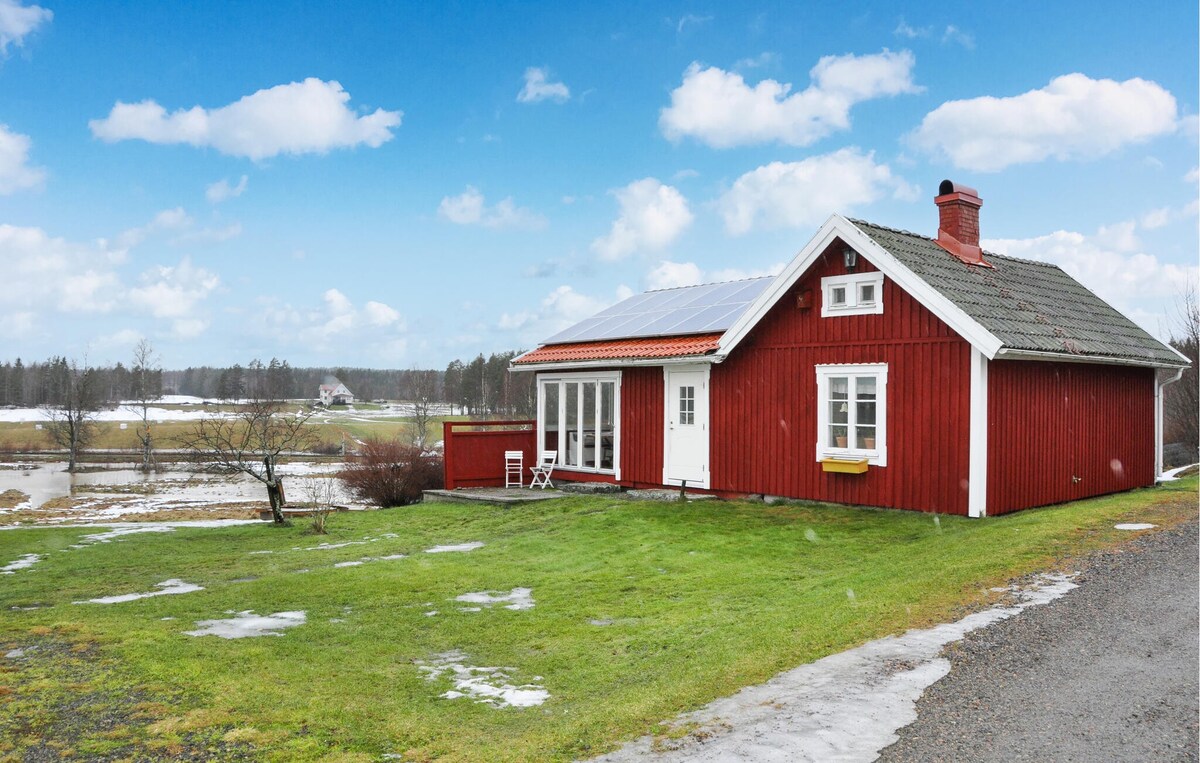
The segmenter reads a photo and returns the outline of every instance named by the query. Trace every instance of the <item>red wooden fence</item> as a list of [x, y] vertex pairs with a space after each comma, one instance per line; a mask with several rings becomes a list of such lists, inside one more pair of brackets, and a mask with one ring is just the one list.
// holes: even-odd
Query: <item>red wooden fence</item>
[[463, 487], [502, 487], [505, 483], [505, 450], [519, 450], [523, 452], [525, 469], [522, 480], [527, 483], [529, 478], [528, 467], [535, 465], [536, 441], [536, 422], [529, 420], [512, 421], [444, 421], [444, 445], [445, 489], [453, 489]]

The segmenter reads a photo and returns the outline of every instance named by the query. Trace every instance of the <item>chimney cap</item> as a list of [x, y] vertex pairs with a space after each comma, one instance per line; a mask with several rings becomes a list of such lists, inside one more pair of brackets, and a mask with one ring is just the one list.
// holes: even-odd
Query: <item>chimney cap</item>
[[977, 190], [973, 188], [960, 183], [956, 183], [948, 179], [944, 179], [939, 186], [939, 198], [945, 196], [952, 194], [960, 194], [971, 197], [978, 200], [980, 198]]

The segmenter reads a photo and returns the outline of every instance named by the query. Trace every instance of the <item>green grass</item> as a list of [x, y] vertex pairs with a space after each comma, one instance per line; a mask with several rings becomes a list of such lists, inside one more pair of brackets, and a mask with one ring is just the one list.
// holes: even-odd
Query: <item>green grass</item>
[[[382, 753], [403, 753], [406, 760], [565, 761], [596, 754], [657, 728], [657, 723], [786, 669], [886, 634], [953, 618], [989, 599], [988, 588], [1082, 552], [1130, 538], [1111, 526], [1124, 519], [1170, 525], [1196, 516], [1195, 477], [1167, 486], [984, 520], [822, 506], [705, 502], [684, 505], [583, 497], [507, 509], [443, 503], [332, 517], [327, 538], [304, 535], [304, 528], [241, 527], [132, 536], [122, 541], [63, 552], [88, 529], [22, 530], [0, 532], [0, 565], [28, 553], [47, 554], [35, 567], [0, 579], [0, 645], [45, 645], [0, 675], [0, 756], [19, 756], [79, 708], [78, 696], [125, 719], [115, 727], [83, 723], [60, 741], [79, 753], [115, 749], [136, 758], [199, 744], [214, 758], [246, 751], [271, 760], [377, 760]], [[438, 697], [449, 683], [425, 681], [414, 662], [461, 648], [475, 665], [512, 667], [514, 684], [539, 676], [552, 697], [540, 708], [504, 709]], [[309, 621], [279, 637], [233, 640], [182, 636], [196, 621], [250, 608], [261, 614], [305, 609]], [[537, 605], [530, 611], [460, 612], [451, 598], [470, 591], [513, 589], [530, 586]], [[110, 605], [71, 605], [74, 600], [150, 589], [172, 576], [203, 585], [206, 591]], [[66, 656], [69, 648], [94, 651], [104, 669], [80, 676]], [[332, 550], [296, 552], [293, 547], [378, 537], [390, 531], [398, 536]], [[469, 541], [487, 544], [471, 553], [423, 554], [428, 546]], [[337, 569], [334, 562], [396, 553], [409, 558]], [[9, 611], [35, 602], [54, 606], [30, 611]]]

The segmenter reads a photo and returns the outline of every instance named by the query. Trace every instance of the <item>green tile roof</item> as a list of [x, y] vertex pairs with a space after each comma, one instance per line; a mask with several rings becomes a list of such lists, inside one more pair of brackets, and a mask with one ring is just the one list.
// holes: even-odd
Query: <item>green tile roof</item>
[[1055, 265], [984, 252], [985, 259], [993, 268], [969, 265], [949, 254], [928, 237], [852, 219], [853, 224], [923, 280], [1013, 350], [1055, 353], [1076, 358], [1090, 356], [1122, 359], [1148, 365], [1184, 365], [1185, 360]]

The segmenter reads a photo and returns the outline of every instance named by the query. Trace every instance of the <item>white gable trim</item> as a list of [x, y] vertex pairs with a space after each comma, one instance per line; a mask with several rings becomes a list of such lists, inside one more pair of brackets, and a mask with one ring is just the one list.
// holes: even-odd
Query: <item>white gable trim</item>
[[714, 358], [718, 361], [729, 355], [767, 313], [807, 271], [824, 250], [838, 237], [856, 250], [893, 281], [989, 359], [994, 359], [1003, 344], [999, 339], [923, 280], [841, 215], [833, 214], [773, 282], [722, 337]]

